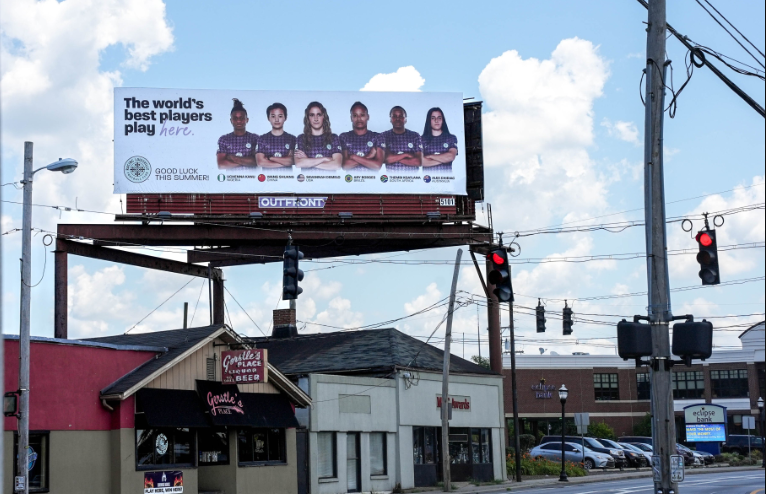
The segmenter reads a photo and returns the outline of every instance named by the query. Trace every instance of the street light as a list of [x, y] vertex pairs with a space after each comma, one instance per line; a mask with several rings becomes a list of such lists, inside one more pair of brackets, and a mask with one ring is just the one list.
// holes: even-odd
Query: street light
[[568, 391], [565, 385], [563, 383], [561, 387], [558, 391], [561, 404], [562, 408], [562, 420], [561, 443], [561, 470], [560, 477], [559, 481], [568, 482], [568, 480], [565, 468], [565, 435], [566, 431], [565, 422], [565, 406], [568, 395]]
[[766, 468], [766, 434], [764, 426], [764, 399], [760, 396], [757, 401], [757, 405], [759, 410], [760, 428], [760, 432], [762, 443], [762, 468]]
[[19, 349], [20, 360], [19, 375], [19, 395], [17, 477], [24, 488], [16, 492], [29, 493], [27, 452], [29, 444], [29, 425], [30, 333], [31, 291], [32, 284], [31, 275], [31, 249], [32, 195], [33, 175], [41, 170], [58, 171], [66, 174], [72, 173], [79, 164], [74, 159], [68, 158], [58, 160], [46, 166], [33, 170], [33, 142], [24, 142], [23, 207], [22, 236], [20, 326]]

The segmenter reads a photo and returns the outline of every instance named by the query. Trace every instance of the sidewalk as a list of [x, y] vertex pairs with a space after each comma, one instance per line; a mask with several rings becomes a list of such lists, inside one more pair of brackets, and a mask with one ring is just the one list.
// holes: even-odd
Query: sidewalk
[[[505, 490], [510, 491], [517, 491], [547, 485], [562, 485], [556, 475], [545, 478], [526, 478], [520, 484], [512, 480], [491, 484], [477, 486], [466, 482], [454, 482], [452, 492], [461, 493], [481, 493]], [[652, 478], [651, 468], [643, 468], [638, 471], [634, 469], [604, 473], [596, 472], [584, 477], [570, 477], [567, 485], [612, 481], [624, 479]], [[689, 469], [685, 471], [685, 476], [717, 472], [735, 472], [751, 470], [763, 470], [758, 466], [732, 467], [726, 466], [712, 466]], [[406, 493], [433, 492], [443, 492], [440, 487], [423, 487], [402, 491]]]

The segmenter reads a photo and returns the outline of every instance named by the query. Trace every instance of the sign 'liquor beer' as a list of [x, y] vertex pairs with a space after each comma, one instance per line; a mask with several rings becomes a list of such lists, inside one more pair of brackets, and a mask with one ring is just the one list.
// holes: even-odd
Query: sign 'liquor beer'
[[245, 350], [225, 351], [221, 353], [222, 377], [222, 384], [266, 383], [268, 378], [267, 363], [267, 350], [263, 349], [247, 349]]

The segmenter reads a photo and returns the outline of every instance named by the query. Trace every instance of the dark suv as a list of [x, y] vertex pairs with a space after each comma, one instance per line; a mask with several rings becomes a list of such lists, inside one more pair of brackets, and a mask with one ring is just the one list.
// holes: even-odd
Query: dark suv
[[[728, 453], [747, 454], [748, 450], [748, 435], [729, 435], [726, 441], [721, 445], [721, 451]], [[763, 438], [758, 436], [750, 435], [750, 443], [749, 445], [751, 450], [761, 450], [763, 447]]]
[[[578, 436], [565, 436], [565, 441], [577, 444], [581, 444], [584, 442], [585, 447], [597, 452], [603, 453], [614, 457], [615, 467], [622, 469], [628, 464], [623, 450], [614, 448], [607, 447], [595, 438], [589, 437], [582, 438]], [[561, 436], [553, 436], [549, 435], [542, 438], [539, 444], [543, 444], [551, 442], [561, 442]]]
[[647, 444], [651, 446], [653, 441], [652, 437], [640, 436], [624, 436], [619, 438], [618, 442], [633, 443], [640, 443]]

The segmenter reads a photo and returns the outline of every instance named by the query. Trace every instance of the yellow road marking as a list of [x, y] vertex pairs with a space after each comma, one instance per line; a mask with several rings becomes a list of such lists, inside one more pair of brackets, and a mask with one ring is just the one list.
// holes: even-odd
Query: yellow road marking
[[760, 492], [764, 492], [765, 489], [763, 488], [759, 489], [758, 489], [751, 492], [750, 494], [756, 494]]

